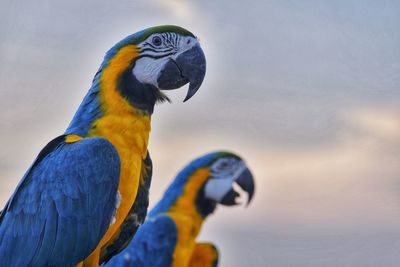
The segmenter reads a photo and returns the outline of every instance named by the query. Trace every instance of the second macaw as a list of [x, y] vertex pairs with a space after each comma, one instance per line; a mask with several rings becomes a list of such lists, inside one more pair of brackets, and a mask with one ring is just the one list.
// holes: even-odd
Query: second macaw
[[219, 151], [211, 153], [196, 159], [189, 164], [178, 174], [173, 182], [166, 191], [163, 197], [151, 211], [145, 222], [138, 230], [128, 247], [109, 261], [105, 266], [110, 267], [203, 267], [217, 266], [218, 260], [218, 251], [212, 243], [197, 242], [196, 239], [204, 221], [215, 209], [218, 203], [224, 205], [237, 205], [236, 198], [240, 195], [232, 186], [237, 183], [248, 195], [248, 204], [251, 200], [255, 189], [253, 176], [243, 160], [238, 156], [232, 153]]

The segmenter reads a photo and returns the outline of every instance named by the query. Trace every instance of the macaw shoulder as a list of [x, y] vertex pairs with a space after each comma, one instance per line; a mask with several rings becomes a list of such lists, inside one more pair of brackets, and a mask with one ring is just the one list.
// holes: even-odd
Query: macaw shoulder
[[[85, 168], [90, 168], [91, 171], [98, 173], [108, 168], [113, 167], [108, 170], [114, 173], [114, 175], [106, 176], [106, 179], [110, 179], [118, 181], [120, 169], [120, 160], [117, 152], [112, 143], [105, 139], [97, 137], [85, 138], [75, 135], [61, 135], [48, 143], [40, 152], [33, 163], [19, 183], [14, 193], [7, 204], [8, 208], [12, 203], [13, 199], [17, 196], [21, 189], [29, 183], [33, 179], [37, 178], [38, 174], [42, 179], [47, 180], [53, 179], [50, 171], [59, 171], [68, 170], [84, 171]], [[94, 176], [93, 179], [100, 179], [101, 176]], [[4, 216], [4, 212], [0, 215]]]

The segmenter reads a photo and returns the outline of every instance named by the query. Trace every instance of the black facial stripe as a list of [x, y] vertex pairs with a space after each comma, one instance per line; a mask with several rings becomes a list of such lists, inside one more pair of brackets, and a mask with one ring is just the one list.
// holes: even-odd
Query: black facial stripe
[[157, 50], [152, 48], [145, 48], [140, 50], [142, 51], [140, 52], [144, 52], [148, 51], [156, 53], [162, 53], [166, 52], [175, 51], [175, 49], [173, 48], [166, 48], [161, 50]]
[[172, 43], [173, 36], [172, 33], [168, 33], [168, 41], [171, 45]]
[[176, 52], [172, 52], [162, 55], [157, 56], [148, 54], [142, 54], [137, 57], [137, 59], [145, 57], [153, 58], [154, 59], [158, 59], [169, 56], [174, 54]]
[[[160, 49], [162, 48], [159, 46], [155, 46], [152, 44], [147, 42], [143, 44], [142, 47], [143, 48], [150, 48], [148, 47], [159, 50]], [[163, 39], [163, 43], [164, 45], [168, 45], [172, 48], [174, 48], [174, 45], [169, 42], [168, 42], [167, 38], [166, 40], [164, 36], [163, 38], [160, 39]]]
[[177, 35], [174, 33], [173, 35], [172, 42], [175, 46], [177, 44], [176, 40], [177, 42], [178, 35]]
[[154, 49], [157, 49], [157, 47], [152, 44], [148, 42], [147, 42], [142, 45], [144, 46], [142, 47], [149, 46]]
[[[156, 59], [171, 55], [178, 51], [178, 47], [177, 46], [179, 43], [181, 37], [180, 35], [175, 33], [166, 32], [158, 36], [163, 40], [163, 47], [153, 45], [151, 42], [144, 42], [141, 47], [141, 55], [138, 57], [148, 57]], [[155, 55], [149, 54], [151, 53], [160, 54], [161, 52], [161, 55]], [[150, 53], [146, 53], [146, 52], [150, 52]]]
[[177, 41], [178, 35], [177, 35], [174, 33], [172, 33], [172, 40], [171, 40], [173, 45], [176, 45], [177, 43]]
[[147, 56], [162, 57], [171, 55], [176, 53], [176, 50], [174, 49], [168, 49], [164, 51], [156, 51], [149, 49], [146, 50], [148, 51], [144, 51], [142, 50], [140, 54], [142, 56]]
[[171, 45], [170, 42], [170, 36], [168, 32], [164, 35], [163, 35], [165, 42], [166, 45]]
[[165, 45], [167, 44], [166, 40], [167, 42], [166, 36], [164, 35], [159, 36], [162, 38], [164, 46]]

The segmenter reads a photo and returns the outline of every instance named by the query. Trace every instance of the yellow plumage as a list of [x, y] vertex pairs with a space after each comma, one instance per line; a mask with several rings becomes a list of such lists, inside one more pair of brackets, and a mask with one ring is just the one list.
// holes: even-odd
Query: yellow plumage
[[121, 196], [121, 201], [115, 215], [115, 221], [109, 228], [97, 247], [89, 257], [83, 262], [83, 266], [98, 266], [99, 262], [99, 255], [101, 247], [113, 240], [118, 232], [121, 225], [126, 217], [132, 206], [136, 197], [141, 176], [142, 162], [146, 157], [147, 153], [147, 147], [150, 130], [150, 116], [141, 112], [130, 105], [126, 99], [121, 96], [117, 89], [118, 79], [123, 71], [127, 69], [133, 60], [138, 54], [138, 50], [136, 46], [132, 45], [128, 45], [119, 50], [117, 54], [109, 61], [108, 65], [104, 68], [100, 78], [100, 96], [101, 108], [104, 114], [94, 122], [89, 132], [88, 137], [99, 136], [107, 139], [113, 144], [118, 152], [121, 162], [121, 169], [119, 187], [119, 192]]
[[216, 265], [218, 260], [218, 252], [216, 248], [213, 244], [209, 243], [197, 243], [192, 253], [190, 261], [188, 266], [191, 267], [212, 267]]
[[201, 168], [191, 175], [191, 177], [185, 185], [183, 194], [179, 197], [174, 205], [172, 206], [168, 212], [168, 216], [172, 217], [177, 226], [178, 234], [177, 233], [178, 238], [174, 253], [173, 267], [187, 267], [189, 263], [196, 246], [196, 240], [202, 225], [204, 218], [199, 213], [196, 206], [196, 197], [198, 192], [210, 175], [209, 169], [205, 168]]

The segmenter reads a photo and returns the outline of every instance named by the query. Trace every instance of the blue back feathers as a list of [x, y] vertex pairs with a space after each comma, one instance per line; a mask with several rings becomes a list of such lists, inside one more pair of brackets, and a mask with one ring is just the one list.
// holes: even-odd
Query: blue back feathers
[[88, 256], [91, 252], [95, 248], [109, 226], [115, 206], [115, 199], [118, 188], [120, 165], [118, 154], [110, 142], [102, 138], [89, 138], [73, 143], [65, 143], [62, 136], [44, 148], [32, 166], [25, 175], [1, 215], [0, 222], [0, 259], [2, 266], [73, 266]]

